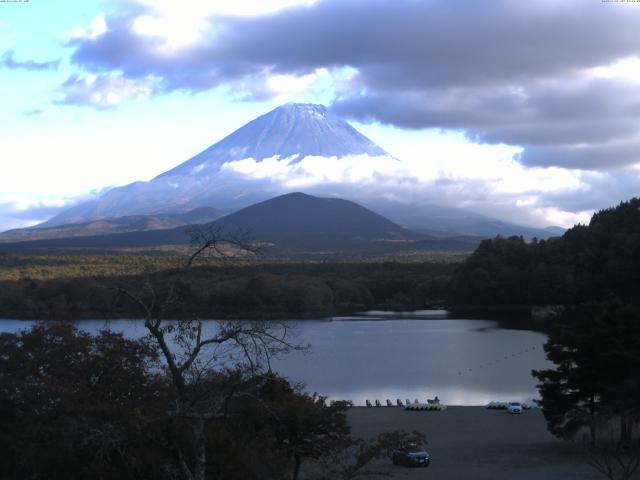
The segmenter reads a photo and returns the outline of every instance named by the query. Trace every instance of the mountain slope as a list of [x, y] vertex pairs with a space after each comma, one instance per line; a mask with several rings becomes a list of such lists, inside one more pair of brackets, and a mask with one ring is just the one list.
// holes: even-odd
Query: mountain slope
[[294, 162], [306, 156], [344, 157], [349, 155], [366, 154], [373, 156], [388, 155], [385, 151], [341, 119], [330, 114], [323, 105], [288, 103], [250, 122], [222, 140], [179, 166], [162, 174], [156, 178], [170, 177], [178, 175], [190, 175], [203, 172], [217, 171], [223, 163], [248, 158], [252, 158], [258, 160], [278, 156], [282, 159], [298, 155]]
[[209, 207], [201, 207], [184, 213], [160, 215], [137, 215], [102, 219], [89, 222], [68, 224], [55, 227], [15, 229], [0, 233], [0, 243], [75, 237], [81, 237], [120, 233], [167, 229], [185, 225], [208, 223], [224, 215], [222, 211]]
[[218, 205], [228, 209], [242, 207], [271, 196], [269, 192], [252, 190], [233, 174], [220, 168], [227, 162], [251, 158], [258, 161], [277, 156], [281, 158], [297, 156], [292, 162], [314, 155], [343, 157], [348, 155], [365, 154], [374, 156], [387, 155], [383, 150], [344, 121], [331, 115], [323, 105], [289, 103], [255, 119], [220, 141], [187, 161], [147, 182], [137, 182], [111, 190], [96, 200], [78, 205], [45, 222], [42, 226], [55, 226], [70, 223], [85, 222], [92, 219], [130, 215], [182, 212], [200, 206]]
[[538, 228], [504, 222], [495, 218], [457, 208], [434, 205], [422, 205], [412, 204], [408, 205], [383, 199], [365, 203], [366, 206], [392, 220], [406, 229], [416, 232], [439, 237], [443, 236], [448, 237], [456, 235], [478, 236], [485, 238], [491, 238], [498, 235], [505, 236], [522, 236], [526, 238], [534, 238], [545, 239], [550, 237], [562, 235], [566, 229], [556, 227]]

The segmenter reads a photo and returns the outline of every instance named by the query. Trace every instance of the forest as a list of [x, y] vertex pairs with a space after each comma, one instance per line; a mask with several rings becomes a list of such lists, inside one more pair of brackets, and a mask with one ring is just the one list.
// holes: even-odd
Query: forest
[[606, 301], [619, 300], [624, 303], [639, 304], [640, 298], [640, 199], [634, 198], [615, 207], [595, 213], [588, 225], [578, 225], [570, 229], [561, 237], [544, 240], [525, 241], [522, 237], [498, 238], [483, 241], [472, 255], [456, 269], [451, 280], [448, 299], [452, 305], [574, 305], [589, 301]]
[[[394, 260], [350, 262], [302, 262], [262, 259], [240, 260], [201, 259], [186, 276], [181, 275], [179, 285], [182, 302], [174, 305], [169, 313], [174, 319], [196, 315], [201, 318], [316, 318], [376, 308], [409, 310], [432, 305], [440, 306], [445, 301], [447, 286], [455, 266], [465, 255], [455, 254], [411, 262]], [[37, 319], [129, 318], [141, 315], [135, 305], [117, 293], [120, 287], [136, 289], [148, 281], [162, 285], [172, 285], [184, 256], [115, 254], [91, 255], [59, 255], [21, 256], [12, 254], [0, 256], [0, 316], [6, 318]]]

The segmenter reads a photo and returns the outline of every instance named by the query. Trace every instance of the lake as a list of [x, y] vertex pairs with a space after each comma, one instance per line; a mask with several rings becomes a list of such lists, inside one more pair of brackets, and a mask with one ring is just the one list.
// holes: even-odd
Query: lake
[[[304, 382], [309, 393], [317, 392], [332, 399], [350, 399], [357, 405], [364, 405], [365, 399], [385, 401], [388, 397], [395, 403], [396, 398], [424, 401], [437, 395], [442, 403], [453, 405], [481, 405], [493, 400], [530, 402], [537, 397], [536, 382], [531, 376], [531, 370], [551, 367], [545, 358], [542, 346], [546, 339], [544, 334], [526, 330], [502, 329], [497, 322], [467, 319], [448, 319], [443, 311], [418, 312], [371, 312], [357, 317], [338, 317], [328, 320], [288, 322], [295, 326], [295, 340], [301, 344], [311, 344], [308, 352], [294, 352], [274, 361], [275, 369], [291, 380]], [[86, 331], [96, 331], [108, 325], [112, 330], [123, 331], [127, 336], [138, 337], [145, 334], [143, 322], [127, 320], [83, 320], [75, 323]], [[0, 332], [13, 332], [30, 326], [33, 322], [0, 319]]]

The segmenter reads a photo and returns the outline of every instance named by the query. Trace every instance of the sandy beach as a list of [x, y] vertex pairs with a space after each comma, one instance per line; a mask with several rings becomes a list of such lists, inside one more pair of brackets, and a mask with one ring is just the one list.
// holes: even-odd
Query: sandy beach
[[432, 458], [431, 466], [424, 468], [411, 468], [395, 466], [388, 460], [380, 460], [371, 465], [369, 478], [429, 478], [439, 480], [592, 480], [602, 478], [586, 463], [583, 455], [571, 444], [558, 440], [547, 431], [544, 418], [540, 410], [530, 410], [518, 415], [513, 415], [501, 410], [488, 410], [482, 407], [449, 407], [445, 412], [407, 411], [399, 407], [355, 407], [349, 411], [348, 416], [354, 436], [368, 438], [384, 431], [397, 429], [416, 430], [426, 435], [428, 442], [426, 447]]

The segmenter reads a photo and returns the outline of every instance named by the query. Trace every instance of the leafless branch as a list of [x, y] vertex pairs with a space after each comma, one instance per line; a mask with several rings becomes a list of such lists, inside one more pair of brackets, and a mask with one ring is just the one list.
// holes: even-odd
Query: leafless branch
[[591, 444], [585, 448], [585, 453], [586, 463], [592, 467], [602, 475], [610, 480], [630, 480], [640, 468], [640, 440], [637, 433], [630, 438], [626, 439], [620, 439], [620, 431], [613, 427], [612, 423], [612, 419], [609, 419], [601, 425], [599, 431], [599, 439], [595, 444]]
[[[172, 280], [166, 289], [158, 290], [147, 273], [141, 292], [135, 293], [125, 288], [118, 288], [118, 292], [140, 307], [144, 315], [144, 325], [162, 353], [176, 393], [175, 401], [169, 413], [172, 418], [178, 417], [190, 422], [193, 439], [192, 466], [188, 464], [182, 451], [176, 446], [176, 459], [185, 479], [204, 480], [206, 473], [206, 447], [205, 422], [223, 418], [228, 414], [229, 401], [243, 397], [252, 398], [267, 407], [256, 395], [239, 384], [232, 387], [230, 392], [215, 388], [215, 382], [211, 384], [211, 365], [216, 362], [227, 369], [232, 360], [256, 381], [263, 365], [271, 372], [271, 356], [304, 348], [294, 344], [288, 339], [289, 329], [285, 324], [268, 325], [264, 322], [232, 321], [219, 321], [212, 333], [205, 333], [202, 320], [196, 318], [192, 320], [169, 321], [166, 316], [179, 299], [180, 283], [202, 257], [209, 256], [224, 260], [234, 258], [240, 253], [254, 255], [256, 251], [247, 233], [239, 230], [229, 235], [217, 227], [198, 227], [189, 231], [194, 249], [182, 265], [172, 272]], [[237, 362], [234, 356], [239, 351], [244, 362]], [[212, 353], [208, 347], [213, 347]]]

